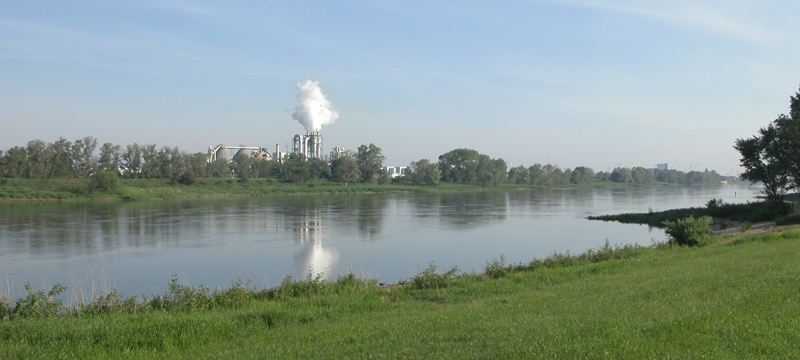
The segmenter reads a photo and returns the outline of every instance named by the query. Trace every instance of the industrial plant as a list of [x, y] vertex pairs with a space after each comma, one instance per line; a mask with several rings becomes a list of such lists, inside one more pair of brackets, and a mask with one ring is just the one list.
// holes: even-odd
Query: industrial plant
[[[339, 116], [337, 111], [333, 109], [332, 104], [321, 90], [317, 81], [310, 79], [304, 82], [296, 84], [298, 105], [291, 117], [306, 128], [306, 135], [296, 134], [292, 140], [291, 153], [301, 154], [308, 159], [323, 159], [323, 140], [320, 131], [322, 126], [335, 123]], [[208, 161], [211, 162], [222, 159], [230, 161], [239, 154], [249, 155], [264, 160], [282, 161], [289, 153], [280, 151], [280, 146], [276, 144], [274, 153], [270, 153], [266, 148], [245, 145], [233, 146], [221, 144], [215, 146], [209, 146], [208, 153]], [[330, 160], [334, 160], [342, 156], [346, 152], [339, 147], [335, 147], [331, 152]]]
[[[281, 152], [280, 145], [275, 144], [275, 151], [271, 153], [264, 147], [241, 145], [236, 146], [220, 144], [216, 146], [209, 146], [208, 151], [208, 162], [212, 162], [218, 160], [225, 160], [230, 161], [236, 156], [242, 154], [263, 160], [274, 161], [280, 161], [287, 156], [290, 152]], [[309, 132], [305, 135], [296, 134], [292, 142], [291, 153], [300, 154], [309, 159], [325, 159], [323, 150], [322, 135], [318, 132]], [[330, 159], [331, 161], [342, 156], [345, 152], [341, 147], [335, 147], [331, 152]]]

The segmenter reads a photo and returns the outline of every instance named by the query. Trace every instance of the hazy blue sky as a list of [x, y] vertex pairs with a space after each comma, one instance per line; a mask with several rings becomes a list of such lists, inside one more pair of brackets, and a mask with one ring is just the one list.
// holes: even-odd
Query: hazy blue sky
[[516, 165], [550, 162], [564, 168], [586, 165], [600, 172], [619, 166], [652, 166], [663, 161], [681, 170], [712, 168], [725, 175], [739, 170], [738, 153], [731, 147], [737, 138], [750, 137], [781, 113], [788, 113], [789, 98], [800, 86], [800, 1], [621, 0], [513, 1], [226, 1], [153, 1], [1, 1], [0, 11], [0, 149], [4, 150], [36, 138], [51, 142], [62, 136], [70, 140], [87, 136], [122, 145], [134, 143], [176, 146], [190, 152], [205, 152], [209, 145], [287, 146], [294, 135], [306, 131], [293, 118], [297, 82], [316, 79], [339, 114], [336, 124], [323, 127], [325, 152], [335, 145], [350, 149], [372, 142], [382, 148], [388, 164], [403, 165], [465, 146]]

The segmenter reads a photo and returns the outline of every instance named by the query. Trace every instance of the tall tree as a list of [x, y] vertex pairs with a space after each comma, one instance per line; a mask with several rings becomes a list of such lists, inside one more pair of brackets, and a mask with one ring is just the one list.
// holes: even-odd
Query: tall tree
[[100, 148], [100, 154], [98, 162], [98, 165], [101, 169], [119, 172], [119, 168], [121, 167], [121, 163], [122, 149], [120, 145], [115, 145], [111, 143], [103, 143]]
[[361, 145], [357, 150], [356, 157], [355, 159], [358, 165], [359, 170], [361, 174], [361, 181], [365, 183], [374, 183], [378, 181], [378, 176], [383, 166], [383, 162], [385, 158], [380, 148], [371, 143], [368, 145]]
[[441, 172], [437, 163], [432, 163], [427, 159], [423, 159], [415, 162], [411, 162], [409, 167], [410, 171], [409, 176], [414, 180], [412, 181], [422, 182], [428, 185], [438, 185], [441, 178]]
[[780, 129], [773, 124], [759, 130], [759, 134], [747, 139], [737, 139], [734, 148], [742, 154], [740, 161], [745, 170], [741, 177], [754, 183], [761, 182], [764, 186], [764, 191], [767, 201], [774, 203], [782, 202], [790, 181], [789, 174], [790, 166], [788, 160], [787, 151], [784, 147], [779, 135]]
[[126, 150], [122, 155], [122, 164], [125, 169], [125, 175], [129, 178], [138, 178], [141, 176], [142, 168], [142, 147], [137, 143], [127, 145]]
[[88, 178], [95, 170], [97, 166], [97, 160], [94, 155], [97, 147], [97, 140], [90, 136], [75, 141], [70, 152], [74, 169], [78, 176], [84, 178]]
[[461, 183], [471, 183], [476, 180], [478, 163], [481, 155], [478, 151], [470, 149], [461, 148], [452, 150], [444, 154], [439, 156], [438, 161], [442, 181], [446, 182]]
[[758, 134], [750, 138], [736, 140], [734, 147], [741, 155], [740, 161], [745, 170], [741, 177], [754, 183], [761, 182], [764, 186], [764, 191], [767, 201], [775, 203], [782, 202], [785, 194], [788, 189], [800, 188], [800, 92], [796, 92], [790, 99], [790, 111], [789, 115], [782, 114], [765, 128], [761, 128]]

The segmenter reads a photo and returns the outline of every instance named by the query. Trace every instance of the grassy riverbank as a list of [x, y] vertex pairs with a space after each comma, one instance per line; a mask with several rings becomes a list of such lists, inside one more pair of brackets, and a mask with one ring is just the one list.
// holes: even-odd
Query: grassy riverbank
[[[615, 221], [623, 223], [636, 224], [644, 224], [656, 227], [663, 227], [664, 221], [674, 221], [692, 216], [696, 218], [707, 216], [722, 220], [743, 223], [754, 223], [768, 221], [775, 221], [780, 225], [784, 225], [800, 223], [800, 206], [790, 203], [783, 203], [775, 204], [762, 201], [742, 204], [726, 204], [716, 203], [713, 199], [706, 207], [684, 208], [657, 212], [639, 213], [629, 213], [608, 215], [588, 216], [589, 220]], [[795, 203], [800, 199], [799, 194], [792, 194], [786, 197]]]
[[[143, 200], [189, 198], [233, 197], [254, 197], [289, 194], [319, 194], [415, 192], [464, 191], [477, 191], [542, 188], [528, 185], [505, 184], [495, 187], [485, 187], [478, 185], [444, 183], [434, 186], [411, 183], [370, 184], [354, 183], [348, 184], [323, 180], [318, 180], [300, 184], [280, 182], [274, 179], [198, 179], [191, 185], [183, 185], [174, 180], [162, 179], [121, 179], [117, 189], [109, 191], [90, 191], [90, 179], [0, 179], [0, 202], [37, 201], [62, 201]], [[589, 185], [570, 185], [566, 187], [607, 187], [621, 185], [608, 182], [602, 182]]]
[[[253, 197], [286, 194], [341, 193], [414, 192], [433, 191], [434, 188], [421, 185], [367, 184], [347, 184], [325, 181], [317, 181], [303, 184], [285, 183], [270, 179], [197, 179], [193, 185], [182, 185], [173, 180], [159, 179], [122, 179], [117, 189], [109, 191], [88, 191], [89, 180], [81, 179], [63, 179], [47, 180], [25, 179], [0, 179], [0, 201], [87, 201], [110, 200], [141, 200], [187, 198], [232, 197]], [[467, 186], [456, 186], [460, 189], [478, 188]], [[442, 186], [441, 189], [450, 189], [454, 186]]]
[[387, 288], [348, 275], [332, 283], [310, 279], [300, 282], [287, 281], [275, 289], [245, 289], [239, 284], [213, 298], [198, 295], [196, 287], [176, 286], [153, 307], [108, 307], [49, 318], [18, 318], [0, 322], [0, 358], [451, 358], [800, 358], [796, 341], [800, 336], [800, 289], [797, 276], [800, 270], [800, 228], [778, 232], [738, 238], [725, 238], [706, 247], [603, 248], [572, 257], [563, 254], [525, 264], [504, 265], [500, 260], [488, 263], [484, 275], [439, 271], [432, 267], [403, 284]]

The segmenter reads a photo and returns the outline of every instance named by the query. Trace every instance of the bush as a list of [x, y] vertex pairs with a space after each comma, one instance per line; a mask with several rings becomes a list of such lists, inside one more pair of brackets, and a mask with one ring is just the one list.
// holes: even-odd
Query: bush
[[185, 185], [192, 185], [195, 183], [196, 179], [195, 175], [193, 172], [189, 171], [185, 171], [180, 175], [178, 179], [177, 178], [178, 183]]
[[664, 221], [665, 231], [668, 237], [670, 244], [684, 245], [689, 246], [704, 245], [712, 235], [712, 219], [709, 215], [697, 218], [690, 216], [686, 218], [673, 221]]
[[90, 191], [98, 191], [102, 192], [111, 191], [118, 189], [120, 183], [118, 175], [115, 171], [106, 170], [102, 170], [97, 172], [90, 177]]

